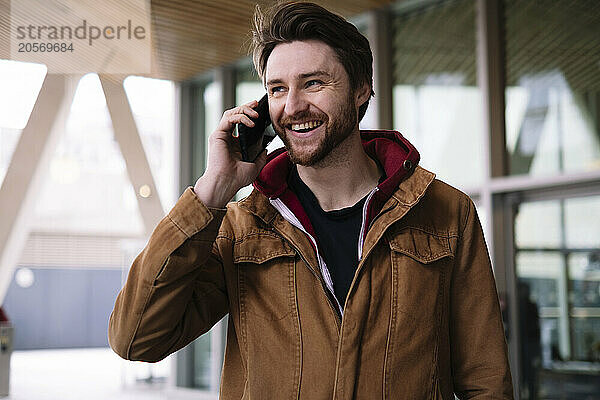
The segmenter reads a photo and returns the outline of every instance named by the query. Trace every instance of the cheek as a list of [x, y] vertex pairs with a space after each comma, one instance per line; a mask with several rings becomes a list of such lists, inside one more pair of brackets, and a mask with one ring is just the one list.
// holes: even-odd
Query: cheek
[[281, 118], [283, 110], [283, 104], [285, 104], [277, 99], [273, 99], [269, 101], [269, 113], [271, 120], [271, 121], [275, 121], [277, 123], [280, 118]]

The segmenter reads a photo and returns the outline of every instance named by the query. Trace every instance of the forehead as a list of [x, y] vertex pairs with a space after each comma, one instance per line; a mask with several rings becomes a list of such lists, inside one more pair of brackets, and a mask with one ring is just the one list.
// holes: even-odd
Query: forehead
[[345, 69], [339, 61], [334, 50], [328, 45], [320, 41], [312, 40], [308, 41], [295, 41], [287, 43], [278, 44], [273, 50], [267, 61], [265, 72], [265, 81], [294, 79], [302, 74], [310, 73], [312, 71], [325, 71], [335, 76], [345, 75]]

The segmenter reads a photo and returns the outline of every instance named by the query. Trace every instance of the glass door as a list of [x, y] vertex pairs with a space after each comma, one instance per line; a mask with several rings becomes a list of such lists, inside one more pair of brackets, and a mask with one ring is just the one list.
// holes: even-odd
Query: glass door
[[582, 197], [545, 199], [521, 202], [516, 208], [514, 230], [517, 312], [518, 334], [519, 370], [521, 399], [591, 399], [600, 395], [600, 195]]

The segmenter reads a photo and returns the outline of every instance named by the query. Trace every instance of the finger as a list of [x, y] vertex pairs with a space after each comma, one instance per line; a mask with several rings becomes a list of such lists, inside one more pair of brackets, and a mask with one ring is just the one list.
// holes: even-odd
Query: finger
[[258, 105], [258, 102], [255, 100], [252, 101], [239, 106], [234, 107], [225, 111], [224, 114], [231, 115], [240, 113], [244, 112], [242, 110], [248, 109], [251, 110]]
[[247, 126], [249, 127], [253, 127], [256, 125], [255, 124], [247, 115], [243, 114], [236, 114], [231, 116], [230, 116], [229, 120], [231, 124], [237, 124], [242, 123]]
[[257, 100], [253, 100], [249, 102], [244, 104], [244, 106], [248, 106], [252, 108], [258, 105], [258, 101]]
[[219, 125], [217, 131], [223, 132], [224, 135], [229, 136], [235, 133], [235, 124], [242, 123], [249, 127], [253, 127], [254, 123], [249, 117], [244, 114], [233, 114], [224, 116]]
[[259, 117], [259, 113], [255, 110], [249, 106], [245, 105], [240, 107], [240, 112], [241, 110], [244, 114], [248, 115], [253, 118], [257, 118]]

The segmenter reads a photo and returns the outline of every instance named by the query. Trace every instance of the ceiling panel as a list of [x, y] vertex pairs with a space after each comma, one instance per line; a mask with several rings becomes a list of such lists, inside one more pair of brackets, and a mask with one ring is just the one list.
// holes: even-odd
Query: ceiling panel
[[[247, 55], [251, 20], [257, 2], [262, 8], [271, 6], [275, 1], [213, 0], [192, 1], [174, 0], [151, 0], [151, 16], [153, 51], [152, 72], [149, 76], [179, 81], [189, 79], [220, 65], [231, 63]], [[315, 1], [330, 10], [348, 18], [390, 3], [390, 0], [345, 0]], [[0, 58], [9, 59], [9, 18], [10, 0], [0, 0]]]

